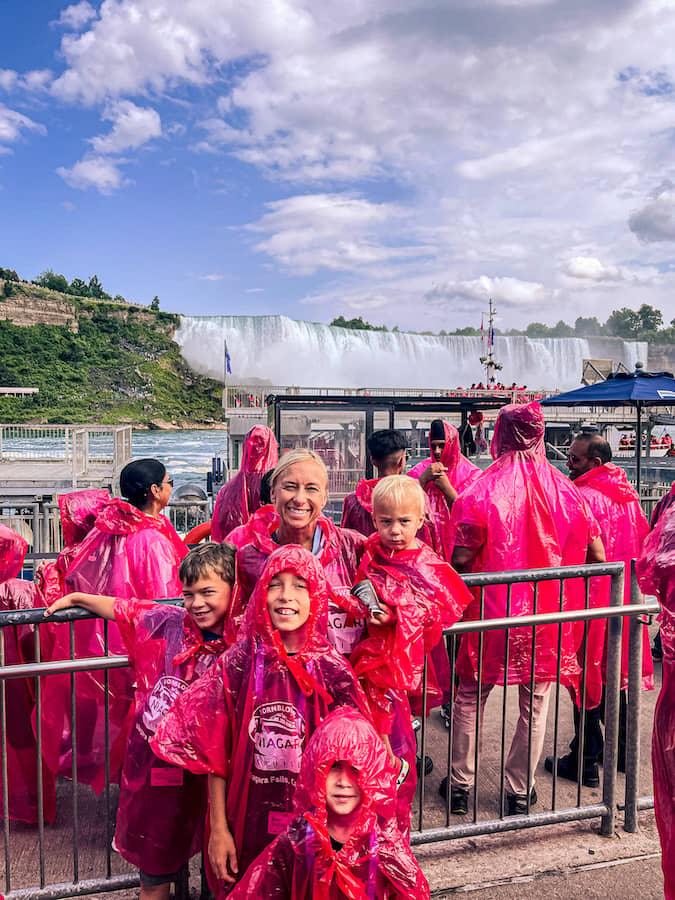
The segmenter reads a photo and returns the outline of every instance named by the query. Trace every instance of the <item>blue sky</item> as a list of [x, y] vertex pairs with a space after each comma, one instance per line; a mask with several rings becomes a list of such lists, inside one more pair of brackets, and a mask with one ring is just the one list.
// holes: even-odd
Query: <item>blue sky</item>
[[674, 318], [675, 172], [675, 9], [665, 0], [449, 0], [354, 0], [342, 4], [303, 0], [106, 0], [102, 3], [5, 0], [0, 6], [0, 265], [14, 268], [27, 279], [50, 267], [72, 279], [97, 273], [107, 291], [147, 304], [158, 294], [164, 309], [191, 314], [284, 314], [324, 322], [339, 314], [420, 330], [478, 325], [489, 296], [494, 298], [503, 328], [592, 314], [603, 320], [612, 308], [650, 303]]

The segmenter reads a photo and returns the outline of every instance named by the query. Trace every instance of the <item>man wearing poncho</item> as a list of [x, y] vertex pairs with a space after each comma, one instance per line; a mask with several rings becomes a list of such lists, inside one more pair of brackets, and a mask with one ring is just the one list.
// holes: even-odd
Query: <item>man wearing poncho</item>
[[[599, 527], [577, 488], [545, 459], [544, 420], [540, 405], [536, 402], [525, 405], [507, 405], [499, 411], [491, 448], [494, 463], [454, 502], [451, 521], [454, 545], [452, 564], [457, 571], [491, 572], [581, 564], [587, 561], [604, 561]], [[535, 800], [534, 773], [542, 751], [551, 683], [557, 679], [559, 626], [537, 626], [533, 661], [531, 628], [511, 628], [507, 654], [505, 631], [487, 631], [483, 636], [481, 716], [492, 685], [506, 683], [519, 685], [520, 716], [505, 766], [507, 811], [512, 814], [524, 813]], [[475, 720], [478, 698], [478, 633], [463, 637], [457, 663], [459, 682], [453, 717], [452, 780], [456, 811], [466, 812], [466, 799], [474, 780]], [[466, 612], [464, 619], [497, 618], [560, 610], [560, 588], [556, 582], [541, 582], [536, 595], [532, 583], [513, 585], [509, 593], [507, 586], [486, 587], [484, 610], [477, 596]], [[562, 684], [576, 685], [580, 671], [576, 655], [578, 628], [564, 624], [561, 636], [560, 672]], [[569, 583], [563, 590], [562, 609], [584, 608], [584, 585]], [[530, 748], [528, 738], [530, 713], [532, 717]]]

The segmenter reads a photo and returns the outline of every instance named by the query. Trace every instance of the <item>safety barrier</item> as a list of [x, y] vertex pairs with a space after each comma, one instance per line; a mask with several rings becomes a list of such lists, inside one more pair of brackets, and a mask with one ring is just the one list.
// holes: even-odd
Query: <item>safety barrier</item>
[[[584, 622], [584, 634], [582, 644], [581, 708], [585, 707], [587, 672], [587, 645], [588, 625], [593, 619], [607, 618], [606, 657], [605, 732], [601, 802], [582, 803], [581, 753], [574, 806], [559, 807], [557, 766], [551, 779], [550, 811], [534, 812], [529, 802], [527, 815], [505, 816], [505, 788], [507, 697], [518, 685], [507, 686], [505, 677], [502, 687], [501, 723], [492, 736], [499, 747], [499, 815], [478, 819], [479, 806], [484, 806], [486, 785], [481, 777], [481, 748], [482, 728], [480, 716], [476, 715], [474, 764], [476, 775], [469, 822], [450, 825], [450, 792], [443, 807], [445, 824], [425, 827], [425, 819], [438, 819], [438, 802], [427, 790], [427, 779], [421, 765], [418, 806], [415, 812], [416, 827], [411, 836], [413, 846], [427, 843], [573, 821], [600, 818], [602, 835], [611, 835], [615, 829], [617, 802], [617, 756], [621, 675], [622, 622], [627, 617], [630, 629], [624, 829], [631, 832], [637, 830], [637, 811], [654, 807], [652, 796], [638, 797], [642, 646], [642, 616], [658, 613], [658, 603], [643, 602], [633, 574], [631, 585], [631, 605], [624, 605], [624, 568], [622, 562], [580, 566], [526, 570], [508, 573], [475, 574], [463, 576], [466, 584], [480, 590], [481, 618], [485, 600], [485, 588], [497, 585], [507, 585], [507, 611], [510, 606], [512, 585], [532, 582], [535, 611], [540, 583], [554, 581], [559, 583], [560, 612], [460, 622], [445, 632], [453, 672], [460, 636], [474, 632], [478, 635], [478, 706], [480, 710], [483, 679], [483, 636], [487, 631], [506, 630], [505, 668], [508, 657], [508, 635], [514, 627], [532, 629], [530, 649], [533, 659], [536, 626], [558, 625], [558, 666], [554, 689], [553, 741], [548, 754], [560, 758], [560, 718], [561, 697], [567, 696], [567, 690], [561, 692], [560, 648], [563, 623]], [[581, 578], [585, 581], [585, 610], [563, 610], [564, 582]], [[589, 608], [590, 579], [599, 577], [611, 578], [610, 607]], [[449, 708], [450, 727], [447, 741], [445, 774], [450, 782], [454, 702], [454, 693]], [[420, 743], [422, 759], [428, 747], [429, 718], [422, 716]], [[532, 752], [532, 715], [528, 727], [528, 771]], [[546, 783], [543, 777], [536, 779], [540, 800]], [[579, 739], [580, 746], [584, 747], [584, 720], [582, 715]], [[528, 688], [532, 694], [535, 682], [533, 665]], [[533, 787], [528, 775], [527, 796]]]
[[[7, 731], [7, 692], [10, 682], [30, 684], [35, 698], [34, 759], [38, 790], [37, 824], [33, 830], [16, 826], [5, 816], [3, 834], [5, 871], [4, 890], [5, 900], [42, 900], [129, 889], [138, 884], [138, 875], [111, 851], [117, 788], [112, 782], [107, 762], [104, 791], [97, 799], [89, 787], [78, 784], [77, 754], [73, 752], [71, 779], [57, 784], [58, 815], [54, 826], [45, 825], [42, 791], [42, 701], [43, 679], [62, 672], [70, 676], [70, 713], [72, 720], [72, 750], [77, 746], [77, 672], [102, 671], [107, 691], [110, 670], [128, 665], [127, 657], [107, 655], [107, 622], [105, 630], [106, 655], [100, 658], [74, 659], [76, 622], [95, 617], [81, 609], [63, 610], [48, 621], [70, 628], [70, 660], [43, 660], [41, 632], [45, 623], [41, 609], [0, 612], [0, 704], [2, 796], [4, 810], [8, 809], [9, 789]], [[509, 599], [513, 585], [532, 582], [535, 604], [541, 582], [559, 581], [562, 610], [563, 585], [571, 579], [584, 579], [587, 608], [592, 577], [611, 579], [611, 605], [605, 608], [568, 611], [497, 620], [458, 623], [445, 633], [451, 646], [463, 634], [473, 631], [481, 635], [489, 630], [531, 627], [534, 636], [536, 626], [584, 621], [584, 659], [587, 623], [593, 619], [607, 617], [607, 689], [605, 713], [605, 750], [601, 801], [581, 804], [582, 787], [578, 786], [576, 804], [561, 807], [557, 802], [557, 782], [553, 776], [551, 810], [504, 817], [505, 734], [508, 715], [507, 689], [503, 694], [501, 720], [498, 727], [500, 815], [478, 816], [490, 783], [484, 778], [479, 739], [475, 755], [476, 783], [471, 821], [451, 826], [449, 804], [441, 805], [422, 769], [411, 839], [413, 845], [578, 820], [601, 818], [603, 834], [609, 835], [615, 829], [618, 791], [616, 750], [618, 729], [622, 620], [630, 618], [630, 662], [624, 827], [631, 832], [637, 828], [637, 811], [651, 807], [652, 797], [638, 797], [639, 750], [640, 668], [642, 639], [641, 616], [657, 612], [657, 604], [641, 601], [636, 587], [632, 605], [623, 607], [623, 565], [607, 564], [463, 576], [468, 585], [479, 589], [483, 603], [487, 586], [506, 585]], [[5, 653], [10, 629], [27, 626], [33, 629], [33, 658], [23, 664], [7, 665]], [[552, 753], [559, 755], [560, 668], [555, 687]], [[422, 716], [420, 741], [422, 758], [434, 741], [433, 721]], [[65, 846], [72, 847], [72, 859], [66, 868], [65, 860], [56, 858]], [[450, 773], [451, 728], [447, 738], [446, 775]], [[187, 897], [187, 879], [183, 877], [177, 896]], [[105, 747], [110, 746], [106, 704]], [[586, 688], [585, 665], [581, 689], [583, 704]], [[26, 871], [26, 856], [34, 863], [30, 871]], [[456, 648], [450, 647], [452, 661], [456, 658]], [[58, 880], [52, 881], [47, 875], [55, 872]], [[21, 860], [21, 873], [17, 873], [17, 860]], [[477, 717], [477, 739], [481, 736]], [[84, 828], [91, 832], [83, 839]]]

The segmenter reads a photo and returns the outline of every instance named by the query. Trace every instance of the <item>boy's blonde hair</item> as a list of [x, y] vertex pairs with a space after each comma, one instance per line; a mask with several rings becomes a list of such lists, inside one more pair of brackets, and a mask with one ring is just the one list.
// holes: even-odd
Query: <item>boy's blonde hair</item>
[[223, 581], [233, 587], [235, 579], [235, 562], [236, 548], [234, 544], [227, 542], [208, 542], [194, 547], [183, 560], [179, 569], [179, 577], [182, 585], [188, 587], [213, 572], [219, 575]]
[[271, 479], [271, 488], [273, 489], [279, 478], [288, 468], [296, 463], [310, 461], [316, 463], [321, 470], [325, 481], [325, 486], [326, 492], [328, 485], [328, 473], [324, 462], [318, 454], [311, 450], [302, 448], [298, 448], [289, 451], [288, 453], [284, 454], [273, 472]]
[[380, 479], [373, 490], [372, 497], [373, 514], [377, 513], [377, 507], [384, 503], [390, 503], [398, 507], [405, 503], [409, 503], [414, 507], [416, 515], [420, 517], [424, 516], [425, 499], [424, 492], [417, 480], [405, 475], [389, 475]]

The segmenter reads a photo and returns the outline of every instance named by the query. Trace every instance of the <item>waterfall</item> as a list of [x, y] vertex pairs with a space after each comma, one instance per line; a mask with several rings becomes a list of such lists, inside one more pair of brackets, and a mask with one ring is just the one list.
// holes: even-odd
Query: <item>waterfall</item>
[[[266, 382], [277, 385], [340, 387], [443, 388], [467, 387], [486, 378], [478, 359], [486, 352], [486, 344], [478, 337], [441, 336], [352, 330], [276, 316], [184, 316], [175, 336], [187, 363], [196, 371], [223, 381], [224, 341], [230, 354], [232, 373], [228, 378], [234, 383]], [[647, 343], [604, 338], [538, 338], [497, 336], [495, 340], [495, 358], [504, 365], [498, 379], [509, 386], [513, 382], [534, 389], [570, 389], [580, 385], [583, 358], [610, 358], [632, 370], [638, 360], [647, 363]]]

